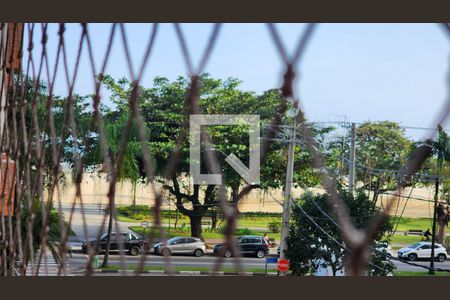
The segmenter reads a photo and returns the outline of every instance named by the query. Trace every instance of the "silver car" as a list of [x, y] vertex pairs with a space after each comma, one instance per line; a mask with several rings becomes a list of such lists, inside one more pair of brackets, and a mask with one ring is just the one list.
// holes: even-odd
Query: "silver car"
[[205, 245], [199, 238], [191, 237], [175, 237], [170, 239], [165, 242], [158, 243], [154, 245], [154, 253], [160, 255], [183, 254], [191, 254], [197, 257], [201, 256], [205, 253], [206, 249]]

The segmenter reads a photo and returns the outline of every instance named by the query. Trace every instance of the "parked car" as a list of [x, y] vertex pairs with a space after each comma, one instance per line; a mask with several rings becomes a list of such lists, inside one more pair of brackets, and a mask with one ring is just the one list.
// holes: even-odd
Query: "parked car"
[[206, 252], [206, 247], [204, 243], [199, 238], [191, 237], [175, 237], [170, 239], [165, 242], [158, 243], [154, 245], [154, 253], [160, 255], [183, 254], [192, 254], [197, 257], [201, 256]]
[[[243, 255], [247, 255], [249, 254], [254, 255], [259, 258], [262, 258], [269, 253], [269, 246], [268, 242], [263, 239], [262, 237], [258, 236], [240, 236], [235, 241], [240, 250]], [[225, 244], [216, 244], [212, 252], [216, 255], [222, 255], [227, 258], [233, 256], [234, 254], [231, 249], [227, 248]]]
[[[144, 238], [132, 232], [116, 234], [114, 231], [111, 235], [110, 246], [110, 251], [117, 252], [121, 249], [127, 251], [131, 255], [135, 256], [139, 254], [142, 250], [149, 250], [149, 246], [147, 241], [144, 241]], [[83, 253], [88, 253], [88, 243], [93, 250], [95, 254], [99, 254], [106, 250], [107, 244], [107, 232], [100, 237], [98, 241], [94, 238], [87, 241], [83, 241], [81, 248]]]
[[[432, 243], [430, 242], [421, 242], [402, 248], [398, 252], [398, 257], [401, 259], [406, 259], [412, 261], [419, 259], [431, 259], [431, 253], [432, 247], [431, 249]], [[435, 257], [439, 262], [443, 262], [447, 259], [448, 255], [446, 249], [440, 244], [435, 244], [434, 249], [434, 253]]]

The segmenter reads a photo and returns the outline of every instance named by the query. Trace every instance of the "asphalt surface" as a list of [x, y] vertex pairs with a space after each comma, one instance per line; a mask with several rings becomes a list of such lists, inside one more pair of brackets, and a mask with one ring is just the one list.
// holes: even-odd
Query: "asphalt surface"
[[[196, 257], [180, 255], [172, 256], [169, 258], [173, 267], [184, 267], [188, 270], [188, 267], [201, 267], [210, 269], [212, 271], [218, 258], [208, 253], [201, 257]], [[265, 269], [266, 258], [261, 259], [252, 257], [244, 257], [240, 259], [243, 269]], [[74, 253], [72, 258], [68, 259], [71, 272], [76, 272], [85, 268], [87, 260], [86, 254]], [[166, 264], [164, 257], [151, 254], [146, 256], [145, 266], [153, 266], [164, 267]], [[427, 271], [426, 269], [410, 265], [397, 261], [393, 261], [397, 271], [407, 271], [422, 272]], [[131, 265], [139, 265], [141, 257], [139, 256], [135, 256], [123, 255], [124, 262], [126, 266]], [[237, 258], [229, 258], [222, 261], [222, 268], [236, 268]], [[110, 265], [122, 266], [120, 254], [111, 254], [109, 259]], [[450, 259], [442, 263], [435, 261], [435, 267], [437, 268], [450, 269]], [[429, 267], [430, 261], [415, 261], [414, 263]], [[269, 263], [267, 268], [273, 270], [277, 265], [273, 263]], [[100, 254], [99, 258], [101, 264], [104, 256]]]
[[[408, 264], [396, 261], [393, 261], [395, 266], [397, 267], [396, 271], [406, 271], [421, 272], [428, 271], [427, 269], [419, 267], [408, 265]], [[442, 262], [434, 262], [434, 267], [437, 268], [447, 269], [450, 270], [450, 260], [445, 261], [441, 263]], [[429, 267], [430, 263], [429, 259], [428, 261], [414, 261], [415, 264], [418, 264], [424, 266]]]
[[[100, 230], [104, 219], [104, 210], [105, 206], [99, 206], [90, 204], [84, 205], [82, 211], [79, 204], [77, 203], [74, 210], [71, 223], [71, 228], [80, 239], [85, 239], [85, 231], [86, 229], [88, 238], [95, 238]], [[68, 223], [71, 213], [72, 204], [62, 203], [61, 208], [65, 219]], [[136, 225], [136, 223], [118, 222], [119, 231], [123, 232], [127, 232], [129, 226]], [[107, 220], [103, 226], [102, 233], [106, 232], [107, 228]], [[113, 230], [116, 231], [115, 228], [114, 226]]]
[[[212, 271], [217, 260], [217, 258], [211, 254], [206, 254], [201, 257], [184, 256], [180, 255], [174, 255], [170, 257], [171, 265], [175, 267], [199, 267], [208, 268]], [[74, 253], [72, 258], [68, 258], [71, 271], [76, 271], [85, 268], [87, 262], [87, 258], [85, 254]], [[256, 268], [260, 269], [264, 269], [266, 260], [265, 258], [261, 259], [252, 257], [242, 257], [240, 261], [244, 269]], [[161, 267], [166, 266], [165, 257], [151, 254], [146, 256], [145, 266], [156, 266]], [[125, 265], [139, 265], [142, 256], [136, 256], [122, 255], [125, 261]], [[222, 259], [222, 268], [235, 268], [238, 260], [235, 258]], [[116, 265], [121, 266], [121, 255], [117, 254], [110, 254], [109, 261], [110, 265]], [[269, 269], [274, 269], [277, 265], [272, 263], [267, 265]], [[99, 255], [100, 263], [103, 261], [104, 255]]]

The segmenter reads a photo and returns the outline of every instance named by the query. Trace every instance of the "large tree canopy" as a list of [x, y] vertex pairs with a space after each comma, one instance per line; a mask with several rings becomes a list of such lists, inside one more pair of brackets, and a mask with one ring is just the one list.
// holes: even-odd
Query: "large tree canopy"
[[385, 191], [395, 189], [397, 182], [397, 176], [390, 172], [381, 172], [375, 171], [372, 169], [391, 170], [399, 170], [405, 163], [412, 150], [412, 142], [406, 137], [405, 132], [398, 123], [389, 121], [383, 121], [379, 122], [366, 122], [356, 128], [356, 161], [368, 169], [359, 169], [357, 166], [357, 180], [363, 182], [364, 188], [374, 191], [374, 201], [379, 194]]
[[[153, 156], [157, 175], [162, 179], [170, 157], [176, 146], [182, 123], [186, 116], [185, 105], [185, 98], [190, 86], [190, 80], [185, 77], [179, 77], [171, 82], [167, 78], [156, 77], [151, 88], [139, 87], [140, 101], [140, 107], [149, 137], [148, 144], [149, 149]], [[240, 81], [231, 77], [225, 80], [211, 78], [210, 74], [203, 74], [200, 78], [200, 85], [199, 106], [202, 113], [211, 115], [218, 114], [254, 114], [259, 115], [262, 129], [269, 124], [280, 102], [281, 93], [275, 89], [266, 91], [260, 94], [239, 89]], [[215, 185], [203, 186], [189, 184], [189, 141], [186, 140], [181, 149], [181, 158], [170, 184], [166, 185], [167, 190], [176, 198], [177, 209], [191, 219], [191, 232], [193, 236], [201, 236], [201, 219], [209, 208], [217, 206]], [[225, 156], [233, 153], [248, 167], [249, 155], [249, 139], [247, 126], [238, 126], [210, 126], [206, 129], [211, 139], [214, 149], [206, 149], [216, 151], [225, 185], [229, 188], [229, 201], [235, 205], [240, 199], [239, 194], [244, 184], [243, 179], [225, 161]], [[286, 157], [285, 152], [286, 145], [279, 143], [274, 143], [270, 148], [266, 157], [261, 163], [261, 184], [253, 187], [272, 188], [277, 188], [283, 185], [285, 178]], [[104, 76], [103, 82], [111, 93], [110, 98], [115, 106], [110, 113], [116, 115], [128, 115], [128, 100], [132, 91], [132, 84], [126, 79], [115, 80], [109, 76]], [[298, 153], [295, 163], [296, 169], [295, 181], [304, 186], [317, 185], [318, 177], [310, 166], [310, 158], [308, 154], [297, 147]]]

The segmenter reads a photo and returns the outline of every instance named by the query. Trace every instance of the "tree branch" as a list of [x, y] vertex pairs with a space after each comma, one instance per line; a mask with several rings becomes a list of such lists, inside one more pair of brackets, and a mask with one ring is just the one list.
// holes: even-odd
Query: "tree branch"
[[249, 185], [245, 186], [237, 196], [233, 200], [232, 198], [232, 203], [236, 204], [245, 196], [252, 190], [258, 188], [262, 188], [262, 186], [258, 184], [254, 185]]
[[192, 215], [193, 211], [188, 209], [184, 207], [183, 202], [183, 198], [189, 198], [189, 195], [185, 194], [180, 191], [179, 185], [177, 180], [176, 177], [172, 177], [173, 187], [171, 187], [167, 185], [163, 185], [163, 189], [164, 188], [170, 191], [176, 198], [176, 206], [179, 211], [183, 214], [190, 216]]

